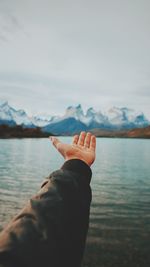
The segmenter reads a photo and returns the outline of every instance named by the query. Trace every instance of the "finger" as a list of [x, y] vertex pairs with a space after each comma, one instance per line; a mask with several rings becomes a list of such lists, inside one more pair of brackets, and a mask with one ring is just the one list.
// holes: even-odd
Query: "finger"
[[91, 137], [90, 144], [90, 149], [95, 151], [96, 145], [96, 138], [93, 134]]
[[73, 138], [72, 144], [77, 144], [79, 139], [79, 135], [75, 135]]
[[59, 139], [55, 137], [51, 136], [53, 137], [50, 137], [50, 139], [53, 145], [58, 149], [58, 145], [61, 143]]
[[84, 146], [88, 148], [90, 147], [91, 133], [89, 131], [86, 135], [84, 143]]
[[78, 145], [82, 145], [80, 146], [84, 145], [84, 142], [86, 134], [85, 132], [81, 132], [79, 137], [78, 144]]

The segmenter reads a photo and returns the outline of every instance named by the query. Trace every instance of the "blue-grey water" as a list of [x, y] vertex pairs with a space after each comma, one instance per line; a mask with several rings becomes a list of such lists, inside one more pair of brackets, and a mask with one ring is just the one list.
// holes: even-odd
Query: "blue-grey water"
[[[108, 139], [102, 138], [97, 140], [97, 154], [96, 161], [92, 167], [93, 173], [91, 185], [93, 194], [93, 198], [91, 207], [90, 224], [86, 247], [83, 262], [83, 267], [150, 267], [150, 140], [126, 139]], [[0, 139], [0, 227], [2, 228], [23, 206], [30, 197], [38, 191], [43, 180], [49, 173], [59, 168], [63, 163], [63, 159], [52, 146], [48, 139]], [[72, 139], [68, 137], [60, 137], [62, 141], [69, 143]]]

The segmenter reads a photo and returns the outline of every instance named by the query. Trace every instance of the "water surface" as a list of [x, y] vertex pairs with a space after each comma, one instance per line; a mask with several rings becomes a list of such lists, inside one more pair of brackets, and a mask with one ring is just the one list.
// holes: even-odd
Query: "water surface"
[[[85, 253], [83, 263], [83, 267], [146, 267], [150, 266], [150, 170], [150, 162], [149, 158], [150, 144], [150, 140], [101, 138], [97, 140], [97, 156], [96, 161], [92, 168], [93, 172], [93, 176], [91, 184], [93, 194], [93, 198], [91, 207], [90, 224]], [[60, 168], [63, 163], [63, 158], [55, 150], [50, 143], [48, 139], [11, 139], [7, 140], [0, 140], [0, 224], [1, 228], [15, 215], [30, 197], [38, 191], [43, 180], [50, 173], [55, 170]], [[61, 137], [61, 140], [69, 143], [72, 138], [66, 137]]]

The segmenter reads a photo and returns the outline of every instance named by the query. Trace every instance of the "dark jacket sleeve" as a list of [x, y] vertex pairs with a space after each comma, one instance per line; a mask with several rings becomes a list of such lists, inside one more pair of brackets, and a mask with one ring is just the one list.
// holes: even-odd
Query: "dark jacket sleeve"
[[91, 178], [91, 169], [87, 164], [80, 160], [73, 159], [65, 162], [61, 169], [52, 173], [43, 184], [40, 191], [33, 197], [29, 201], [26, 206], [9, 224], [0, 234], [0, 267], [61, 267], [77, 267], [81, 266], [81, 262], [84, 250], [85, 244], [89, 221], [89, 213], [91, 198], [91, 190], [89, 185]]

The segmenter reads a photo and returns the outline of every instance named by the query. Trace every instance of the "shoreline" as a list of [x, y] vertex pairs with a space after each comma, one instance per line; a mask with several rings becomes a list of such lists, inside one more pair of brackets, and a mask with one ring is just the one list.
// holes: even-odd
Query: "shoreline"
[[[76, 134], [79, 134], [80, 131], [69, 132], [61, 130], [59, 135], [58, 133], [46, 132], [42, 131], [42, 128], [38, 127], [34, 128], [25, 128], [21, 125], [13, 126], [4, 125], [0, 125], [0, 139], [7, 139], [20, 138], [18, 139], [27, 138], [47, 138], [50, 136], [72, 136]], [[90, 129], [85, 132], [87, 132], [88, 131], [95, 135], [98, 138], [115, 138], [142, 139], [150, 139], [150, 126], [148, 126], [143, 128], [125, 129]]]
[[[73, 135], [54, 135], [50, 134], [52, 135], [42, 136], [23, 136], [19, 137], [21, 136], [17, 136], [1, 137], [0, 135], [0, 139], [36, 139], [45, 138], [49, 138], [49, 136], [64, 137], [73, 137]], [[150, 137], [137, 137], [121, 136], [123, 137], [119, 136], [96, 136], [96, 138], [100, 138], [115, 139], [146, 139], [144, 140], [150, 139]]]

